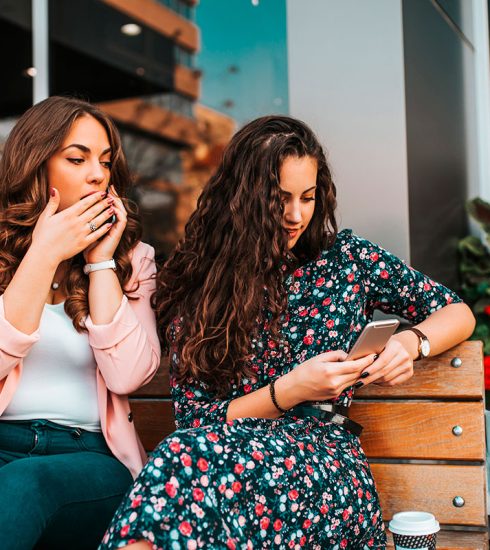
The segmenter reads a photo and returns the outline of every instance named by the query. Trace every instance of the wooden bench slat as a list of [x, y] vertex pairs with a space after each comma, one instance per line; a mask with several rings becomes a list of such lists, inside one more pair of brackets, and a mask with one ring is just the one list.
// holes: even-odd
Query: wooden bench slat
[[[350, 416], [365, 427], [361, 437], [362, 446], [368, 457], [404, 458], [411, 459], [438, 459], [483, 461], [485, 457], [484, 426], [484, 410], [482, 402], [462, 402], [458, 403], [440, 402], [353, 402]], [[463, 427], [463, 432], [459, 437], [452, 434], [452, 428], [456, 425]]]
[[168, 357], [162, 357], [159, 369], [153, 379], [146, 385], [140, 388], [132, 394], [133, 396], [162, 398], [170, 396]]
[[[450, 524], [480, 526], [485, 527], [487, 522], [485, 479], [485, 469], [483, 465], [478, 466], [370, 463], [378, 490], [384, 520], [388, 520], [397, 512], [407, 510], [423, 510], [434, 514], [441, 524]], [[465, 505], [460, 508], [455, 507], [452, 502], [455, 496], [462, 496], [465, 500]]]
[[[483, 398], [483, 372], [482, 345], [480, 341], [466, 341], [448, 351], [436, 356], [415, 363], [415, 375], [408, 381], [398, 386], [393, 387], [379, 386], [372, 384], [360, 389], [356, 393], [356, 397], [363, 398], [411, 398], [415, 397], [424, 398], [443, 398], [456, 399], [461, 398], [478, 400]], [[451, 361], [456, 357], [462, 358], [462, 365], [458, 368], [451, 367]]]
[[146, 451], [152, 451], [161, 440], [175, 430], [175, 426], [171, 401], [165, 401], [134, 399], [130, 399], [131, 408], [136, 429]]
[[[488, 550], [488, 533], [453, 531], [445, 531], [441, 530], [437, 536], [437, 550]], [[391, 533], [388, 533], [388, 538], [389, 542], [387, 546], [387, 550], [394, 550], [394, 547]]]

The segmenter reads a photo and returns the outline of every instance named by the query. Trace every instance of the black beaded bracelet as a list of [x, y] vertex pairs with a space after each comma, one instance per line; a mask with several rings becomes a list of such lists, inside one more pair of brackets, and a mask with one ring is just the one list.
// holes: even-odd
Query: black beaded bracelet
[[277, 402], [275, 392], [275, 385], [276, 379], [275, 379], [270, 382], [269, 387], [270, 395], [272, 402], [276, 409], [282, 413], [283, 414], [287, 412], [287, 410], [280, 407], [278, 403]]

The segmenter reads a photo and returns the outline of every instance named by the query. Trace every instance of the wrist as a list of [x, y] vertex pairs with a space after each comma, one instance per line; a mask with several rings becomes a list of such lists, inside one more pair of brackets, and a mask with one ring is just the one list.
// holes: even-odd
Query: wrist
[[411, 331], [404, 330], [391, 337], [400, 342], [409, 354], [412, 360], [416, 360], [419, 355], [419, 340], [416, 334]]
[[304, 400], [298, 396], [297, 385], [295, 379], [294, 368], [292, 371], [278, 378], [275, 382], [275, 391], [276, 399], [281, 408], [286, 409], [290, 409]]
[[85, 260], [87, 264], [92, 264], [99, 263], [112, 260], [115, 257], [112, 255], [103, 254], [105, 255], [95, 255], [93, 256], [89, 255], [85, 256]]
[[49, 250], [42, 247], [33, 243], [29, 248], [24, 258], [29, 261], [31, 260], [38, 265], [43, 265], [54, 274], [59, 265], [63, 260], [62, 258], [58, 258], [52, 254]]

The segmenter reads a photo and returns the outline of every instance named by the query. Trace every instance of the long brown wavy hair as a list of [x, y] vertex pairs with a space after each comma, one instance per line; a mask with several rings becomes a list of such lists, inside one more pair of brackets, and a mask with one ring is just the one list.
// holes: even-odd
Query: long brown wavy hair
[[[186, 226], [185, 235], [159, 273], [153, 302], [163, 346], [177, 352], [180, 358], [172, 374], [177, 381], [200, 380], [220, 397], [228, 393], [233, 384], [252, 374], [249, 364], [251, 338], [258, 332], [259, 322], [268, 322], [273, 338], [280, 340], [280, 321], [287, 308], [287, 298], [283, 285], [285, 274], [296, 265], [316, 257], [336, 239], [337, 227], [334, 213], [336, 206], [336, 191], [323, 149], [311, 129], [302, 122], [286, 116], [267, 116], [252, 121], [235, 134], [225, 150], [220, 165], [203, 190], [195, 210]], [[287, 245], [287, 236], [282, 227], [282, 211], [279, 175], [282, 164], [287, 157], [313, 157], [318, 167], [315, 209], [309, 225], [290, 254]]]
[[[28, 109], [20, 118], [12, 130], [5, 144], [0, 164], [0, 294], [4, 292], [31, 244], [33, 229], [40, 215], [46, 206], [50, 196], [46, 165], [49, 158], [58, 151], [74, 122], [80, 117], [89, 115], [96, 119], [106, 130], [112, 151], [110, 179], [128, 212], [128, 222], [114, 257], [118, 268], [116, 272], [122, 287], [128, 283], [132, 274], [132, 269], [129, 252], [141, 238], [141, 227], [134, 205], [125, 198], [131, 181], [119, 134], [113, 122], [107, 115], [91, 104], [75, 98], [51, 97]], [[65, 310], [78, 331], [84, 331], [84, 320], [88, 313], [88, 278], [83, 273], [84, 258], [82, 252], [70, 260], [67, 275], [62, 283], [66, 295]]]

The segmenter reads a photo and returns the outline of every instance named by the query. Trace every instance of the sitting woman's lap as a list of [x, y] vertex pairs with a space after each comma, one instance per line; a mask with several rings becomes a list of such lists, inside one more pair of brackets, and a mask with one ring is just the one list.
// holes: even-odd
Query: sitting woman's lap
[[368, 464], [356, 437], [333, 424], [321, 424], [315, 420], [301, 421], [246, 419], [231, 423], [178, 431], [167, 438], [156, 448], [132, 489], [121, 505], [100, 548], [119, 548], [135, 540], [149, 540], [157, 548], [183, 549], [200, 548], [259, 548], [266, 547], [289, 548], [336, 548], [384, 548], [385, 537], [374, 484]]
[[[56, 429], [55, 434], [48, 423], [40, 424], [38, 439], [32, 438], [32, 445], [29, 438], [30, 424], [9, 426], [0, 422], [0, 432], [5, 432], [17, 439], [19, 450], [15, 451], [8, 447], [14, 446], [15, 441], [10, 440], [10, 444], [2, 445], [2, 435], [0, 435], [0, 498], [3, 504], [0, 508], [0, 549], [5, 550], [29, 550], [33, 548], [60, 549], [85, 549], [96, 548], [110, 519], [132, 481], [129, 471], [111, 454], [106, 452], [102, 443], [98, 445], [96, 434], [86, 437], [86, 443], [80, 442], [71, 436], [74, 431]], [[22, 448], [22, 441], [32, 448]], [[87, 447], [95, 450], [83, 450]]]

